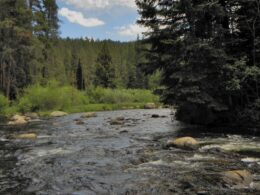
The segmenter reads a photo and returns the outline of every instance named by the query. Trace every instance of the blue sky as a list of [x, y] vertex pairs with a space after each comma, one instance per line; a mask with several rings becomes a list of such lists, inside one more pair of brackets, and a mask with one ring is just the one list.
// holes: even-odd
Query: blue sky
[[135, 0], [57, 0], [59, 8], [59, 17], [61, 21], [60, 26], [61, 37], [69, 37], [74, 38], [87, 37], [97, 39], [109, 39], [122, 41], [126, 41], [135, 40], [138, 34], [140, 35], [145, 29], [139, 26], [135, 23], [138, 17], [137, 8], [135, 4]]

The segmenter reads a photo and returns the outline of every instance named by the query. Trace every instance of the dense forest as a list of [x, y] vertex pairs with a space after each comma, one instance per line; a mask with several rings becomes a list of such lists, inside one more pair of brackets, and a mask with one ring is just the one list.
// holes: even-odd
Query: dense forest
[[[144, 75], [138, 65], [142, 59], [142, 55], [139, 51], [141, 50], [141, 41], [124, 43], [107, 40], [102, 41], [89, 39], [68, 39], [62, 39], [56, 40], [55, 45], [52, 49], [51, 59], [47, 67], [47, 77], [59, 79], [57, 80], [70, 84], [76, 83], [75, 76], [79, 65], [82, 67], [84, 83], [86, 87], [91, 86], [95, 86], [125, 88], [148, 88], [149, 86], [148, 77]], [[35, 79], [36, 81], [42, 78], [42, 76], [39, 71], [34, 71], [38, 74]], [[108, 80], [101, 78], [107, 74]]]
[[124, 43], [107, 40], [102, 41], [90, 39], [63, 39], [59, 38], [59, 20], [57, 14], [58, 8], [55, 0], [0, 0], [0, 91], [9, 99], [16, 99], [23, 89], [33, 83], [44, 85], [50, 80], [54, 79], [61, 83], [77, 87], [79, 89], [85, 89], [89, 87], [95, 86], [115, 88], [145, 88], [152, 87], [158, 78], [158, 74], [150, 79], [142, 73], [138, 65], [143, 58], [141, 52], [141, 41]]
[[215, 124], [236, 123], [252, 124], [260, 122], [260, 4], [260, 0], [203, 0], [199, 1], [195, 0], [181, 0], [177, 1], [169, 0], [136, 0], [141, 18], [138, 22], [151, 30], [146, 33], [147, 38], [146, 43], [152, 45], [145, 53], [147, 61], [143, 63], [143, 69], [148, 73], [152, 73], [158, 69], [162, 71], [162, 84], [167, 88], [164, 90], [163, 99], [164, 103], [178, 106], [177, 118], [188, 123], [204, 124]]

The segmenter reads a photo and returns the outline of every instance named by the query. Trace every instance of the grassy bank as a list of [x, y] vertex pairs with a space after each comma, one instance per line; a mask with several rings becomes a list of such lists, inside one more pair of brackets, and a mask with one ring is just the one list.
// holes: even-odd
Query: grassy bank
[[80, 91], [70, 86], [63, 86], [56, 82], [52, 81], [45, 86], [35, 85], [30, 86], [24, 90], [24, 92], [20, 95], [16, 101], [10, 102], [2, 95], [0, 95], [0, 114], [2, 115], [9, 116], [18, 113], [36, 112], [42, 115], [48, 115], [51, 111], [57, 110], [64, 111], [70, 113], [93, 111], [102, 111], [124, 109], [128, 109], [143, 108], [146, 103], [151, 102], [158, 102], [159, 98], [153, 94], [150, 90], [132, 89], [107, 89], [98, 87], [96, 88], [90, 88], [85, 91]]

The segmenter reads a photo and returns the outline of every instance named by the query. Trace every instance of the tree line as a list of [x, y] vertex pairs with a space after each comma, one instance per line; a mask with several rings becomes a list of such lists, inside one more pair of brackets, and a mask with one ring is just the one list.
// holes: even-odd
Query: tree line
[[[0, 92], [10, 99], [16, 99], [18, 95], [22, 92], [24, 88], [33, 83], [45, 84], [50, 80], [54, 79], [62, 83], [74, 86], [81, 90], [83, 90], [91, 86], [96, 86], [116, 88], [149, 88], [149, 77], [144, 75], [138, 65], [143, 58], [140, 48], [142, 47], [140, 41], [124, 43], [107, 40], [102, 41], [85, 38], [73, 39], [63, 39], [59, 37], [59, 21], [57, 13], [58, 7], [55, 0], [0, 0]], [[155, 76], [152, 80], [156, 80], [159, 76]]]
[[246, 123], [258, 123], [260, 120], [260, 83], [260, 0], [176, 0], [136, 0], [141, 18], [138, 23], [150, 28], [146, 35], [145, 43], [151, 46], [145, 50], [146, 60], [143, 64], [143, 70], [149, 74], [159, 69], [162, 71], [163, 101], [167, 104], [177, 105], [178, 109], [177, 118], [186, 122], [200, 124]]

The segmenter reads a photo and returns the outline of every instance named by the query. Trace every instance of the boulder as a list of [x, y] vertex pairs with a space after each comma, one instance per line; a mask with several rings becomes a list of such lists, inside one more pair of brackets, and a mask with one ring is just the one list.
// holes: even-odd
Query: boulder
[[39, 115], [36, 113], [26, 113], [25, 116], [31, 119], [36, 120], [34, 119], [39, 119]]
[[58, 117], [67, 116], [68, 114], [68, 113], [60, 111], [55, 111], [51, 113], [50, 116], [53, 117]]
[[88, 113], [84, 113], [81, 117], [82, 118], [86, 118], [97, 117], [97, 114], [94, 112], [86, 112]]
[[184, 149], [197, 149], [199, 145], [197, 141], [194, 138], [190, 137], [182, 137], [180, 138], [168, 140], [167, 145], [169, 147], [173, 147], [171, 146]]
[[250, 186], [250, 185], [253, 181], [253, 177], [251, 173], [249, 171], [245, 170], [233, 170], [231, 171], [227, 171], [222, 173], [222, 178], [225, 183], [230, 186], [248, 187]]
[[36, 139], [37, 137], [38, 136], [34, 133], [27, 133], [25, 134], [21, 134], [13, 136], [17, 139]]
[[15, 116], [11, 117], [10, 121], [7, 123], [10, 125], [22, 125], [28, 123], [29, 118], [28, 118], [24, 116], [18, 115], [13, 115]]
[[147, 109], [153, 109], [157, 108], [157, 107], [155, 103], [148, 103], [144, 105], [144, 108]]

